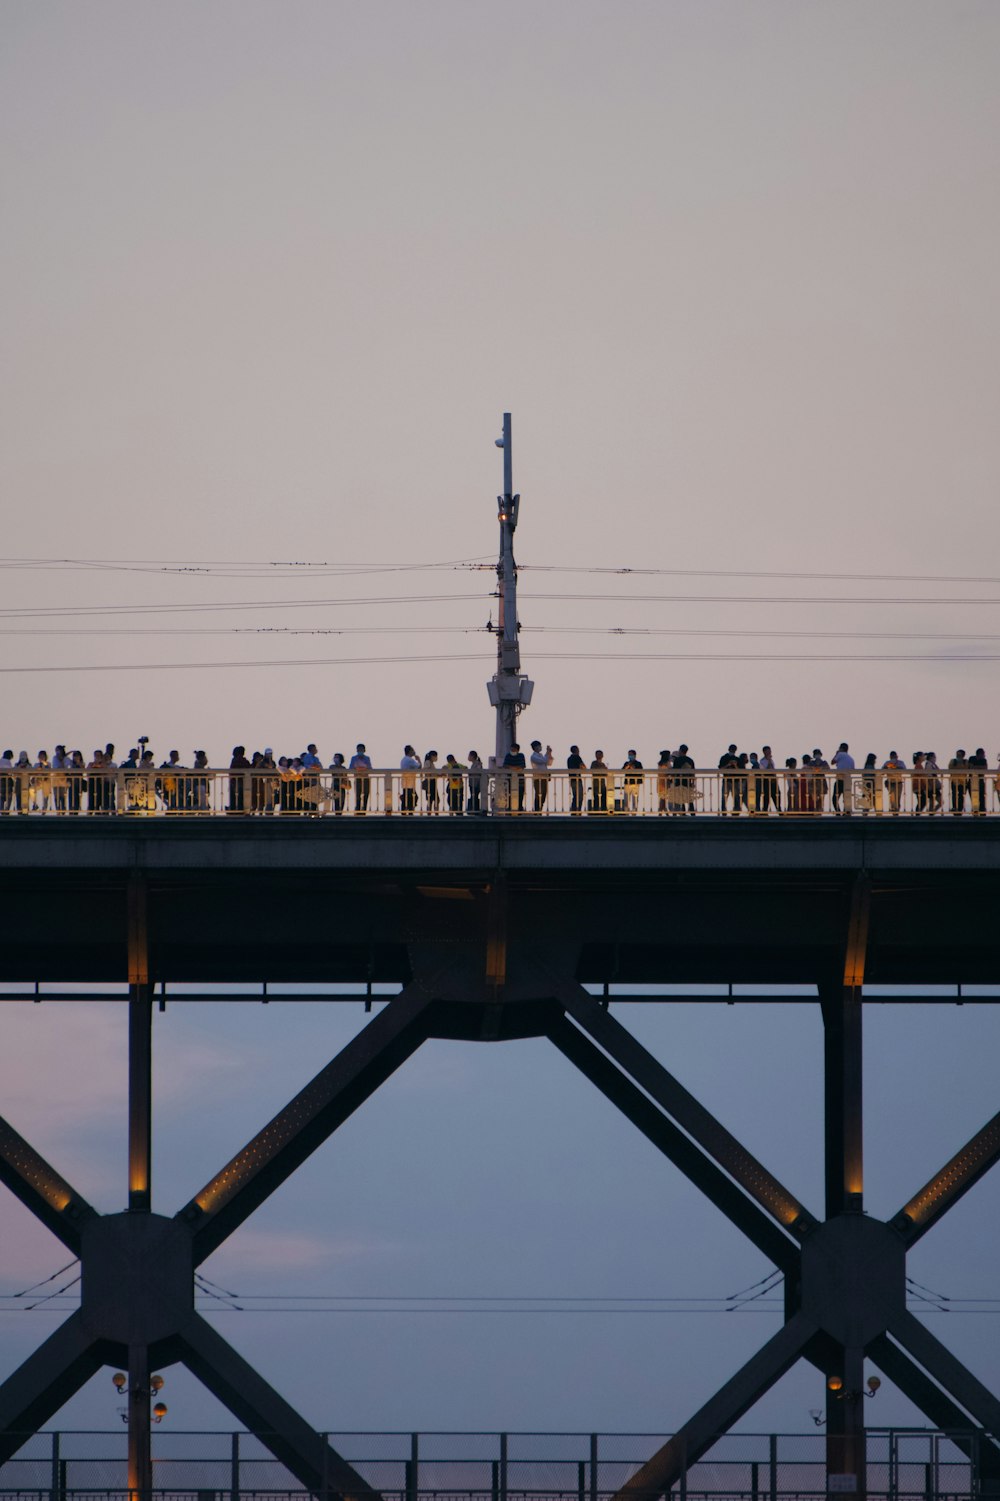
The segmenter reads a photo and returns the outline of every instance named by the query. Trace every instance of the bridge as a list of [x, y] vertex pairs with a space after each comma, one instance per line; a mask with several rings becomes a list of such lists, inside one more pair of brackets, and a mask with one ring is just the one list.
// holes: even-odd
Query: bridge
[[[994, 916], [1000, 896], [1000, 825], [992, 818], [456, 818], [48, 817], [9, 818], [0, 836], [0, 993], [7, 1003], [117, 997], [130, 1038], [128, 1212], [103, 1216], [6, 1121], [0, 1127], [0, 1179], [82, 1263], [82, 1305], [0, 1388], [0, 1462], [9, 1461], [95, 1371], [110, 1362], [129, 1372], [131, 1490], [150, 1487], [150, 1370], [183, 1361], [307, 1491], [373, 1500], [380, 1489], [305, 1420], [193, 1309], [193, 1270], [430, 1037], [492, 1043], [511, 1038], [546, 1038], [784, 1273], [786, 1320], [778, 1333], [613, 1488], [618, 1501], [661, 1495], [682, 1484], [722, 1435], [799, 1359], [820, 1368], [830, 1388], [824, 1462], [833, 1486], [866, 1489], [863, 1371], [866, 1357], [949, 1436], [989, 1490], [1000, 1480], [1000, 1403], [905, 1306], [905, 1254], [998, 1159], [1000, 1113], [947, 1164], [928, 1163], [926, 1183], [884, 1223], [864, 1214], [861, 1011], [887, 999], [880, 987], [913, 986], [907, 1005], [941, 999], [931, 987], [951, 983], [955, 1000], [987, 1002], [1000, 974]], [[373, 1014], [358, 1035], [173, 1217], [150, 1212], [151, 1008], [216, 996], [220, 982], [258, 1003], [296, 994], [320, 1004], [362, 1003]], [[762, 1001], [768, 985], [802, 986], [797, 1003], [819, 1007], [824, 1025], [826, 1177], [808, 1203], [800, 1201], [615, 1018], [616, 999], [636, 996], [656, 1005], [751, 984]], [[303, 887], [327, 922], [302, 924]], [[266, 929], [246, 924], [246, 911], [259, 901], [269, 914]]]

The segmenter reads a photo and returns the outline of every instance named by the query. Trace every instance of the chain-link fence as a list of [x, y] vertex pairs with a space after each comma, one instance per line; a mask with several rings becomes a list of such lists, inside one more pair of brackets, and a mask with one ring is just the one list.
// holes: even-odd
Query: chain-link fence
[[[611, 1501], [669, 1441], [667, 1435], [518, 1433], [330, 1433], [329, 1443], [385, 1501]], [[841, 1473], [842, 1465], [829, 1459], [827, 1434], [725, 1434], [689, 1464], [679, 1443], [671, 1494], [679, 1501], [803, 1501], [841, 1491], [882, 1501], [977, 1501], [981, 1493], [979, 1461], [985, 1434], [873, 1429], [866, 1433], [866, 1473], [852, 1477]], [[154, 1501], [300, 1501], [309, 1493], [268, 1447], [267, 1436], [238, 1432], [154, 1432], [152, 1436]], [[120, 1501], [127, 1495], [127, 1432], [33, 1433], [0, 1469], [0, 1501]]]

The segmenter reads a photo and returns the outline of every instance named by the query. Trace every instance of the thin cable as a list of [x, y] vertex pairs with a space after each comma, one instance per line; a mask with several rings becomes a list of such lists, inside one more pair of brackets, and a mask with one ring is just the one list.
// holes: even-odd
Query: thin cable
[[[995, 585], [1000, 584], [1000, 578], [992, 576], [938, 575], [917, 575], [886, 573], [822, 572], [651, 568], [647, 567], [521, 564], [518, 571], [602, 575], [784, 579], [829, 581], [952, 583], [982, 584]], [[471, 561], [465, 567], [487, 568], [493, 565]]]
[[[895, 663], [979, 663], [984, 664], [1000, 661], [1000, 653], [878, 654], [746, 653], [615, 653], [558, 652], [534, 654], [533, 661], [692, 662], [755, 662], [849, 663], [853, 665]], [[485, 662], [484, 654], [441, 653], [407, 655], [232, 661], [200, 661], [159, 663], [71, 664], [0, 667], [2, 675], [107, 672], [147, 673], [157, 671], [233, 670], [238, 669], [416, 664], [447, 662]]]
[[47, 1285], [58, 1278], [78, 1264], [78, 1258], [73, 1258], [71, 1261], [44, 1279], [18, 1292], [2, 1295], [3, 1297], [20, 1299], [25, 1297]]
[[200, 604], [66, 606], [38, 608], [20, 607], [0, 609], [0, 618], [86, 617], [94, 616], [193, 613], [268, 609], [359, 606], [449, 602], [484, 599], [482, 592], [411, 596], [397, 595], [274, 601], [260, 600], [233, 602], [218, 601]]

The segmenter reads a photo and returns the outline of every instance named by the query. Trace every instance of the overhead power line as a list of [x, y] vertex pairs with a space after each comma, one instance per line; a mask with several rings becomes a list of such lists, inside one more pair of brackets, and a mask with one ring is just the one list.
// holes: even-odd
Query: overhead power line
[[[535, 661], [690, 662], [780, 662], [874, 664], [939, 663], [989, 663], [1000, 661], [1000, 653], [967, 653], [881, 654], [763, 652], [755, 651], [738, 653], [647, 653], [547, 652], [534, 654]], [[188, 671], [223, 669], [359, 666], [448, 662], [484, 662], [482, 653], [427, 654], [314, 658], [170, 662], [162, 663], [140, 662], [105, 664], [18, 665], [0, 667], [0, 674], [44, 674], [48, 673]]]

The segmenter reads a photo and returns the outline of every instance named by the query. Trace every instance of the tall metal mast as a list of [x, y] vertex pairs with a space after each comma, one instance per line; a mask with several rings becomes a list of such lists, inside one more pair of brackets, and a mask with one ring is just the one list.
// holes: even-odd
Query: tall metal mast
[[497, 671], [488, 686], [489, 699], [496, 711], [496, 765], [501, 766], [516, 737], [516, 720], [520, 710], [530, 704], [534, 684], [520, 672], [519, 631], [516, 596], [517, 572], [513, 554], [513, 536], [516, 529], [520, 496], [513, 493], [512, 471], [511, 418], [510, 412], [503, 414], [503, 434], [495, 443], [504, 451], [504, 492], [498, 499], [500, 530], [500, 552], [497, 567], [499, 610], [497, 633]]

